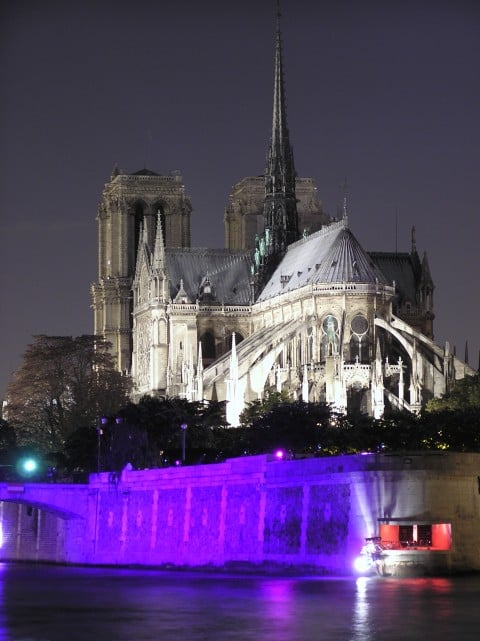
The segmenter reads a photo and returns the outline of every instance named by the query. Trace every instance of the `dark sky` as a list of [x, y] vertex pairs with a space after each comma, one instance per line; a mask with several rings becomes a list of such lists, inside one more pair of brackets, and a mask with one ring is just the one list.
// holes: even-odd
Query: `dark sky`
[[[274, 0], [82, 1], [19, 0], [3, 4], [0, 10], [0, 132], [1, 294], [0, 397], [33, 334], [74, 335], [94, 332], [89, 288], [97, 273], [96, 212], [101, 193], [115, 163], [130, 173], [146, 166], [156, 171], [181, 170], [192, 202], [192, 245], [223, 247], [223, 214], [232, 185], [245, 176], [262, 174], [271, 123], [273, 80]], [[416, 226], [418, 251], [427, 251], [435, 285], [435, 337], [441, 345], [448, 339], [462, 358], [467, 339], [471, 365], [478, 365], [480, 300], [479, 294], [480, 4], [476, 1], [411, 1], [284, 0], [282, 26], [289, 126], [298, 174], [315, 178], [325, 209], [335, 215], [340, 185], [346, 178], [350, 187], [350, 226], [367, 251], [409, 251], [412, 225]]]

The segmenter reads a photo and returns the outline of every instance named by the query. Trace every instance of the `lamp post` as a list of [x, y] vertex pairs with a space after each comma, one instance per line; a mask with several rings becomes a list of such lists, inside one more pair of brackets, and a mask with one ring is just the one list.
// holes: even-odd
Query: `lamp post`
[[187, 425], [186, 423], [182, 423], [180, 427], [181, 428], [182, 444], [182, 465], [185, 461], [186, 445], [186, 435]]
[[100, 473], [101, 461], [101, 437], [103, 433], [103, 429], [102, 426], [107, 424], [109, 420], [105, 417], [100, 418], [100, 424], [97, 428], [97, 473]]

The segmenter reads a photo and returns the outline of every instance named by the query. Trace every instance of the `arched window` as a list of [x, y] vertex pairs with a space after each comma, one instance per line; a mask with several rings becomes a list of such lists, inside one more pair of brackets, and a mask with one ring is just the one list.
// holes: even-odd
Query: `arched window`
[[200, 340], [202, 347], [202, 358], [205, 364], [209, 364], [215, 360], [216, 356], [216, 352], [215, 339], [214, 335], [210, 332], [206, 332], [201, 336]]
[[297, 341], [297, 345], [296, 364], [298, 365], [303, 363], [302, 354], [302, 336], [298, 334]]
[[339, 350], [339, 324], [337, 319], [332, 315], [327, 315], [324, 319], [322, 325], [321, 354], [321, 360], [324, 361], [327, 356], [333, 356], [338, 354]]
[[311, 362], [313, 359], [313, 327], [309, 327], [307, 331], [307, 345], [306, 362]]

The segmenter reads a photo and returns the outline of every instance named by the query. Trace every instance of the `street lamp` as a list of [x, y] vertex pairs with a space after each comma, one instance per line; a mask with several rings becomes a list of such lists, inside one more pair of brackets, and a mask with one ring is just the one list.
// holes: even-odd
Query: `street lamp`
[[182, 465], [185, 461], [186, 443], [186, 435], [187, 425], [186, 423], [182, 423], [180, 427], [181, 428], [182, 442]]
[[101, 437], [103, 433], [103, 426], [107, 424], [109, 420], [105, 417], [100, 418], [100, 424], [97, 428], [97, 473], [100, 473], [101, 461]]
[[17, 463], [17, 470], [20, 475], [28, 478], [33, 477], [37, 473], [39, 469], [39, 465], [37, 460], [34, 457], [28, 456], [20, 459]]

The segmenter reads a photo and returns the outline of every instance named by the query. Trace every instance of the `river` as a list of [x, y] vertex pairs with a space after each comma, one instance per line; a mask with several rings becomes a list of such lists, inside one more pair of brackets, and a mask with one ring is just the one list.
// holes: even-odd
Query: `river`
[[394, 579], [360, 578], [289, 577], [215, 574], [174, 571], [106, 569], [5, 563], [0, 565], [0, 641], [298, 641], [471, 641], [480, 639], [480, 577]]

